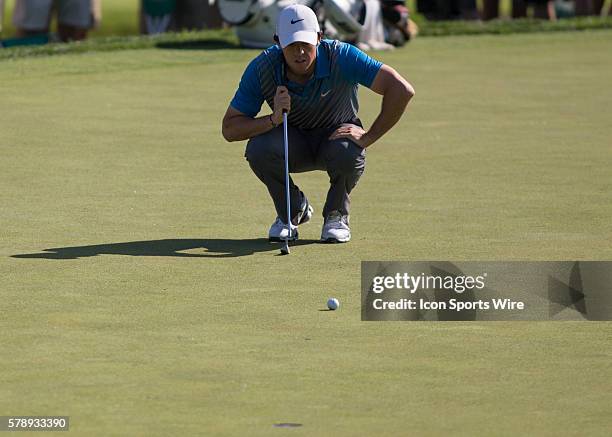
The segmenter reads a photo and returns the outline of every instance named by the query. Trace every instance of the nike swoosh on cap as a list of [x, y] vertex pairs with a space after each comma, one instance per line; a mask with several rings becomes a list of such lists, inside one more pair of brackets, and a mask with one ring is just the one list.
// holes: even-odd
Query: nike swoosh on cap
[[292, 18], [291, 23], [292, 24], [296, 24], [297, 22], [304, 21], [304, 19], [295, 20], [295, 22]]

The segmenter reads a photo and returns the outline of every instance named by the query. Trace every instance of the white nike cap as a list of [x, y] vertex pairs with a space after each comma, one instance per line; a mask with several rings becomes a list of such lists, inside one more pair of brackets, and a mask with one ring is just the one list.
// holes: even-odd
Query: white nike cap
[[318, 41], [318, 33], [320, 29], [316, 15], [312, 9], [304, 5], [298, 4], [294, 4], [283, 9], [279, 15], [277, 23], [277, 33], [281, 47], [284, 48], [295, 42], [304, 42], [313, 45], [317, 45]]

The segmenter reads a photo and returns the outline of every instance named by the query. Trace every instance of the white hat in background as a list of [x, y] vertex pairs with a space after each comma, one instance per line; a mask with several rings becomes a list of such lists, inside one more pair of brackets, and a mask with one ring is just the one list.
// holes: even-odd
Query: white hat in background
[[317, 45], [318, 41], [318, 34], [320, 30], [319, 24], [316, 15], [312, 9], [304, 5], [298, 4], [294, 4], [283, 9], [278, 17], [277, 26], [277, 34], [281, 47], [284, 48], [295, 42], [304, 42], [313, 45]]

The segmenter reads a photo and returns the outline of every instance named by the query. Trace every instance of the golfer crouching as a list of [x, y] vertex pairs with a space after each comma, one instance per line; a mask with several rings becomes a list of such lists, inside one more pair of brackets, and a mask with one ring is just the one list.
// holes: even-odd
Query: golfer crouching
[[[284, 241], [288, 236], [285, 182], [283, 112], [288, 113], [289, 172], [296, 173], [317, 170], [326, 170], [330, 179], [330, 186], [322, 213], [324, 218], [321, 240], [325, 242], [347, 242], [352, 238], [349, 225], [350, 195], [364, 170], [366, 150], [397, 123], [414, 93], [413, 87], [392, 68], [373, 59], [352, 45], [338, 41], [323, 40], [316, 16], [308, 6], [292, 5], [281, 11], [277, 24], [276, 45], [265, 50], [248, 65], [223, 119], [222, 132], [226, 141], [239, 141], [248, 139], [245, 155], [253, 172], [267, 186], [278, 216], [269, 231], [269, 241]], [[358, 108], [357, 90], [360, 83], [383, 96], [380, 113], [370, 128], [366, 131], [357, 116]], [[291, 239], [298, 239], [297, 226], [309, 221], [314, 211], [303, 192], [290, 179]], [[273, 110], [271, 114], [258, 117], [264, 99]]]

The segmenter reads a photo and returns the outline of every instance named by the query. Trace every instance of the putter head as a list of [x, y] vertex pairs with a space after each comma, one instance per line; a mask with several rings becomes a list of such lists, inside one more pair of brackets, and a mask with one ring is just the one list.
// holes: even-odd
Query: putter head
[[288, 237], [286, 237], [284, 241], [284, 245], [281, 247], [280, 251], [282, 255], [286, 255], [290, 253], [289, 244], [289, 238], [291, 238], [291, 229], [290, 225], [287, 229], [288, 233]]

